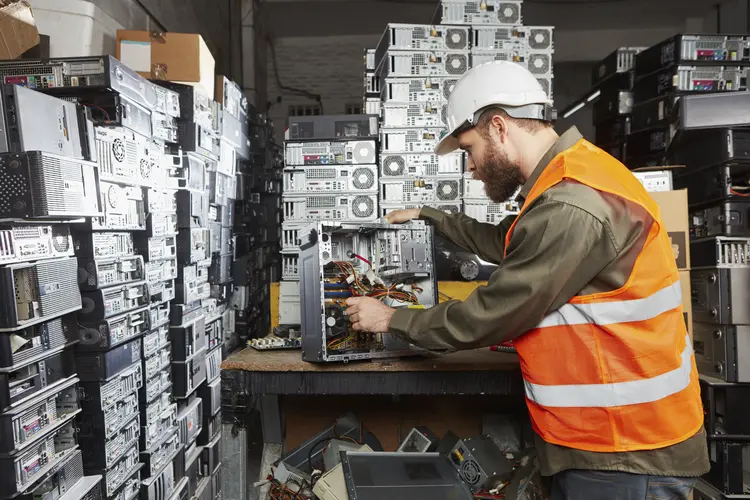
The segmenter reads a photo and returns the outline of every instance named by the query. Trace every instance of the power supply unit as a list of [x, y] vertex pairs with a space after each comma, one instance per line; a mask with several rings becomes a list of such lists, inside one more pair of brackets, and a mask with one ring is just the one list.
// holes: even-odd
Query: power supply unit
[[460, 201], [462, 192], [462, 179], [459, 175], [453, 178], [445, 176], [433, 178], [415, 178], [397, 179], [393, 178], [381, 179], [380, 184], [380, 199], [385, 203], [414, 203], [435, 202], [448, 203]]
[[473, 26], [471, 30], [473, 41], [471, 47], [472, 51], [496, 51], [524, 53], [530, 51], [552, 52], [554, 48], [553, 37], [554, 27], [548, 26], [504, 26], [484, 25], [482, 26]]
[[333, 141], [320, 141], [316, 142], [306, 141], [295, 142], [287, 141], [285, 147], [285, 163], [286, 167], [297, 166], [321, 165], [375, 164], [377, 156], [376, 142], [372, 140], [349, 140], [344, 139]]
[[391, 23], [387, 25], [375, 51], [375, 68], [379, 67], [387, 51], [392, 50], [444, 51], [467, 51], [470, 47], [469, 27], [432, 25], [404, 24]]
[[384, 55], [377, 72], [381, 80], [392, 77], [412, 77], [416, 76], [425, 77], [461, 77], [471, 68], [468, 52], [422, 51], [387, 50]]
[[378, 218], [377, 211], [378, 198], [376, 193], [372, 195], [360, 194], [320, 194], [304, 196], [287, 196], [283, 202], [285, 221], [296, 221], [300, 222], [323, 219], [352, 222], [357, 221], [370, 221]]
[[345, 299], [353, 295], [349, 285], [360, 275], [372, 273], [372, 289], [367, 295], [385, 293], [384, 303], [394, 307], [430, 307], [437, 303], [437, 290], [434, 267], [433, 229], [420, 220], [400, 225], [375, 223], [345, 224], [330, 221], [310, 224], [302, 233], [299, 257], [302, 337], [302, 354], [304, 361], [325, 362], [394, 357], [418, 353], [418, 349], [385, 333], [362, 337], [355, 335], [345, 311]]
[[383, 128], [399, 128], [418, 127], [422, 128], [439, 127], [443, 127], [447, 126], [447, 103], [443, 102], [424, 102], [412, 103], [384, 102], [382, 105], [382, 124]]
[[523, 24], [521, 0], [440, 0], [440, 4], [436, 12], [433, 22], [437, 24], [473, 25], [511, 25], [515, 26]]
[[396, 103], [446, 103], [459, 78], [435, 77], [428, 77], [426, 78], [386, 78], [384, 81], [380, 91], [380, 99], [385, 103], [392, 101]]
[[310, 166], [292, 170], [288, 169], [284, 171], [284, 178], [283, 191], [285, 195], [316, 193], [360, 193], [377, 192], [377, 184], [378, 178], [376, 165], [340, 165], [338, 166]]
[[431, 177], [456, 176], [463, 173], [463, 153], [458, 152], [440, 156], [433, 153], [407, 154], [399, 154], [395, 153], [383, 155], [380, 160], [380, 170], [381, 180], [386, 177]]
[[21, 153], [27, 151], [39, 151], [76, 160], [97, 161], [97, 154], [94, 144], [94, 125], [86, 108], [27, 88], [15, 85], [1, 85], [0, 90], [0, 153]]
[[406, 129], [381, 129], [381, 153], [433, 153], [437, 144], [445, 132], [445, 128], [428, 128]]
[[458, 471], [461, 478], [475, 492], [482, 490], [491, 490], [510, 480], [513, 474], [513, 464], [506, 458], [505, 454], [491, 438], [486, 436], [482, 437], [459, 440], [451, 451], [449, 457]]

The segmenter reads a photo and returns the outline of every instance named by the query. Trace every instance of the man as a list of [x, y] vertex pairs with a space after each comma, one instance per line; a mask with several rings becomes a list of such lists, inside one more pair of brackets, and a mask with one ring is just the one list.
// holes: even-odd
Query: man
[[549, 122], [549, 100], [537, 81], [524, 67], [508, 62], [491, 62], [472, 69], [457, 83], [448, 103], [449, 132], [436, 148], [439, 155], [460, 148], [467, 152], [469, 172], [484, 182], [488, 197], [502, 203], [520, 188], [521, 214], [513, 221], [507, 220], [496, 227], [460, 215], [448, 215], [430, 208], [394, 211], [387, 219], [394, 224], [417, 218], [430, 221], [440, 234], [498, 266], [486, 285], [477, 289], [463, 302], [454, 300], [426, 309], [392, 309], [371, 298], [349, 298], [347, 312], [356, 331], [387, 332], [424, 348], [473, 349], [513, 340], [520, 359], [528, 406], [536, 436], [541, 473], [552, 477], [552, 500], [689, 498], [697, 477], [710, 470], [695, 361], [682, 314], [680, 283], [671, 245], [656, 205], [634, 176], [618, 161], [583, 139], [574, 127], [558, 137]]

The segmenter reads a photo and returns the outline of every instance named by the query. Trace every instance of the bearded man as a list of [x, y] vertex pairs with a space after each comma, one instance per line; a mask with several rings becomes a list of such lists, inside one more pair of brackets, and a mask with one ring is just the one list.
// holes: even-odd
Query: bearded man
[[583, 138], [575, 127], [558, 136], [550, 123], [551, 113], [549, 98], [533, 75], [520, 65], [508, 62], [490, 62], [471, 69], [455, 86], [447, 107], [449, 133], [440, 141], [435, 152], [443, 155], [459, 148], [466, 152], [468, 171], [483, 182], [489, 199], [504, 203], [521, 187], [518, 197], [522, 207], [517, 219], [506, 218], [499, 226], [479, 222], [461, 214], [449, 215], [427, 207], [391, 212], [386, 221], [399, 223], [418, 218], [431, 222], [442, 236], [498, 266], [486, 285], [478, 287], [465, 301], [452, 300], [425, 310], [391, 308], [372, 298], [349, 298], [347, 313], [356, 331], [387, 333], [428, 349], [476, 349], [512, 340], [520, 359], [527, 404], [536, 435], [540, 470], [552, 479], [552, 500], [640, 500], [660, 498], [688, 499], [697, 477], [710, 470], [695, 360], [683, 317], [681, 287], [670, 241], [656, 203], [624, 165]]

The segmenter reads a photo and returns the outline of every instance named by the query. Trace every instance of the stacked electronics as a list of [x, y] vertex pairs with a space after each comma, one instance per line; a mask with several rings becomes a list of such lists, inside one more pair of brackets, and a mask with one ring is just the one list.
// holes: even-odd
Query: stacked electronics
[[375, 52], [374, 61], [381, 100], [380, 163], [380, 212], [382, 216], [396, 209], [430, 206], [448, 213], [459, 213], [462, 207], [461, 192], [463, 168], [463, 156], [459, 151], [439, 158], [433, 151], [446, 128], [447, 99], [456, 81], [470, 69], [470, 27], [462, 26], [388, 24]]
[[267, 335], [271, 328], [270, 312], [271, 282], [278, 282], [281, 274], [280, 266], [284, 256], [280, 255], [281, 227], [281, 188], [283, 165], [283, 155], [281, 147], [277, 145], [272, 122], [250, 104], [248, 111], [251, 151], [250, 158], [240, 162], [237, 177], [237, 200], [235, 204], [235, 260], [233, 269], [234, 289], [231, 303], [235, 324], [235, 334], [231, 339], [231, 344], [245, 346], [248, 340]]
[[[5, 83], [2, 102], [9, 132], [0, 149], [13, 152], [0, 177], [19, 198], [6, 204], [7, 218], [14, 220], [2, 237], [0, 264], [8, 264], [8, 286], [23, 278], [26, 288], [6, 315], [8, 353], [0, 371], [14, 386], [7, 395], [9, 411], [28, 419], [28, 450], [17, 481], [8, 482], [8, 491], [25, 489], [46, 476], [44, 498], [101, 498], [126, 500], [138, 497], [152, 499], [220, 497], [219, 437], [215, 432], [198, 437], [202, 428], [217, 427], [223, 339], [232, 332], [231, 293], [233, 203], [237, 159], [250, 157], [243, 95], [238, 86], [222, 78], [216, 102], [190, 87], [164, 82], [151, 83], [109, 56], [92, 57], [0, 62], [0, 73]], [[78, 382], [75, 396], [49, 396], [46, 386], [61, 391]], [[32, 422], [27, 406], [46, 394], [46, 406], [37, 406], [38, 419]], [[81, 404], [73, 433], [65, 423], [68, 416]], [[18, 252], [31, 261], [43, 259], [21, 267]], [[79, 442], [78, 456], [68, 460], [62, 451], [73, 453]], [[96, 480], [78, 484], [84, 472]], [[30, 452], [38, 439], [37, 462]], [[101, 493], [79, 492], [84, 485]], [[62, 350], [74, 340], [76, 349]], [[9, 465], [19, 457], [8, 453]], [[22, 225], [15, 220], [35, 218]]]
[[378, 117], [374, 115], [323, 115], [319, 116], [290, 117], [285, 139], [285, 157], [283, 178], [282, 271], [280, 287], [280, 325], [300, 325], [299, 308], [300, 298], [298, 261], [300, 248], [300, 230], [312, 222], [322, 220], [359, 223], [378, 220], [378, 174], [377, 157]]
[[[475, 67], [491, 61], [508, 61], [523, 65], [535, 76], [552, 101], [553, 97], [553, 27], [545, 26], [524, 26], [522, 16], [522, 1], [481, 1], [443, 0], [436, 16], [440, 16], [442, 24], [467, 24], [471, 26], [471, 66]], [[482, 222], [497, 224], [507, 216], [516, 216], [520, 209], [514, 197], [504, 203], [496, 203], [489, 200], [485, 194], [483, 182], [472, 178], [472, 173], [465, 172], [463, 182], [463, 212]]]
[[[94, 131], [89, 112], [82, 106], [15, 85], [0, 85], [0, 184], [2, 193], [0, 207], [0, 297], [0, 404], [0, 498], [58, 498], [64, 494], [71, 498], [101, 498], [101, 475], [84, 476], [83, 462], [87, 452], [78, 441], [76, 418], [80, 416], [79, 385], [81, 379], [77, 370], [74, 343], [78, 338], [77, 314], [82, 309], [82, 298], [78, 286], [79, 275], [71, 226], [87, 217], [101, 215], [98, 194], [99, 174], [94, 143]], [[59, 126], [61, 117], [65, 117], [65, 128]], [[19, 70], [18, 79], [26, 77]]]
[[633, 90], [635, 62], [636, 55], [646, 49], [641, 47], [623, 47], [616, 50], [600, 62], [592, 71], [592, 91], [599, 91], [598, 98], [593, 107], [593, 122], [596, 128], [595, 137], [595, 144], [619, 160], [624, 161], [627, 138], [631, 128], [631, 116], [633, 109]]
[[733, 92], [747, 90], [747, 77], [750, 70], [750, 35], [677, 35], [637, 54], [635, 61], [635, 80], [632, 91], [633, 103], [632, 114], [626, 152], [626, 164], [631, 168], [662, 165], [672, 137], [668, 121], [681, 96], [699, 93]]
[[697, 488], [708, 492], [702, 498], [745, 498], [749, 487], [745, 476], [750, 464], [747, 458], [750, 451], [750, 426], [744, 416], [750, 408], [750, 318], [747, 305], [750, 282], [750, 202], [747, 197], [750, 192], [750, 123], [746, 111], [750, 105], [750, 92], [727, 93], [681, 96], [670, 124], [675, 134], [666, 156], [670, 164], [685, 166], [673, 171], [675, 189], [687, 188], [691, 227], [690, 251], [694, 349], [700, 379], [712, 469]]

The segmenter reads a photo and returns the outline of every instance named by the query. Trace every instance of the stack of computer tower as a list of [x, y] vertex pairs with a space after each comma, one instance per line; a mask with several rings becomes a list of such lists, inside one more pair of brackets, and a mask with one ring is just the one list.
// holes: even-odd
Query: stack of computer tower
[[711, 35], [677, 35], [637, 54], [635, 62], [635, 80], [632, 93], [633, 103], [631, 122], [626, 151], [626, 164], [631, 168], [663, 165], [666, 153], [672, 138], [669, 121], [675, 107], [681, 96], [699, 93], [731, 92], [747, 90], [747, 77], [750, 70], [750, 36]]
[[299, 325], [299, 302], [300, 298], [298, 257], [299, 253], [299, 230], [311, 221], [322, 220], [353, 223], [374, 221], [378, 219], [378, 177], [377, 154], [378, 117], [374, 115], [323, 115], [317, 116], [290, 117], [285, 139], [285, 153], [283, 178], [282, 271], [280, 287], [280, 323], [286, 325]]
[[430, 206], [448, 213], [461, 212], [462, 195], [463, 154], [458, 152], [439, 158], [434, 152], [435, 146], [445, 132], [446, 126], [447, 99], [456, 81], [470, 69], [470, 26], [453, 26], [388, 24], [374, 54], [375, 76], [380, 89], [381, 103], [380, 157], [379, 166], [380, 182], [380, 214], [384, 215], [395, 209]]
[[[435, 17], [443, 24], [466, 25], [471, 26], [471, 66], [475, 67], [491, 61], [509, 61], [526, 67], [537, 79], [552, 101], [553, 97], [553, 64], [552, 60], [554, 52], [553, 35], [554, 28], [547, 26], [523, 26], [522, 1], [495, 0], [491, 1], [442, 0]], [[514, 197], [503, 203], [492, 202], [485, 194], [483, 182], [472, 178], [472, 173], [466, 172], [463, 179], [463, 212], [479, 221], [496, 224], [506, 217], [518, 214], [519, 208]]]
[[750, 120], [746, 111], [750, 105], [750, 95], [745, 92], [682, 96], [677, 104], [670, 124], [675, 134], [666, 156], [669, 164], [685, 166], [673, 169], [675, 189], [687, 189], [691, 231], [690, 255], [693, 320], [693, 341], [696, 363], [699, 372], [712, 469], [697, 488], [706, 495], [698, 498], [727, 498], [747, 494], [747, 457], [750, 452], [750, 427], [745, 416], [750, 408], [750, 315], [747, 304], [750, 288], [750, 200]]
[[633, 109], [633, 90], [635, 62], [635, 56], [646, 48], [640, 47], [623, 47], [616, 50], [596, 65], [592, 72], [592, 93], [598, 91], [598, 97], [593, 108], [593, 122], [596, 129], [594, 143], [620, 161], [625, 161], [625, 151], [627, 138], [631, 128], [631, 116]]
[[[70, 491], [70, 498], [102, 498], [101, 474], [84, 475], [83, 463], [87, 452], [79, 441], [77, 418], [82, 415], [84, 381], [90, 373], [90, 368], [77, 369], [74, 342], [79, 340], [78, 314], [82, 307], [82, 298], [78, 286], [79, 275], [70, 226], [82, 218], [101, 215], [98, 194], [98, 169], [91, 116], [82, 106], [18, 86], [0, 85], [0, 220], [0, 297], [0, 434], [0, 498], [57, 498]], [[65, 129], [59, 125], [58, 117], [65, 117]]]
[[250, 104], [248, 111], [250, 146], [250, 159], [241, 161], [237, 175], [237, 200], [235, 204], [235, 258], [233, 270], [234, 288], [231, 304], [236, 329], [231, 344], [245, 346], [248, 340], [266, 335], [271, 331], [270, 304], [271, 292], [270, 283], [280, 280], [282, 258], [280, 254], [281, 226], [281, 190], [283, 163], [282, 148], [277, 144], [272, 121]]

